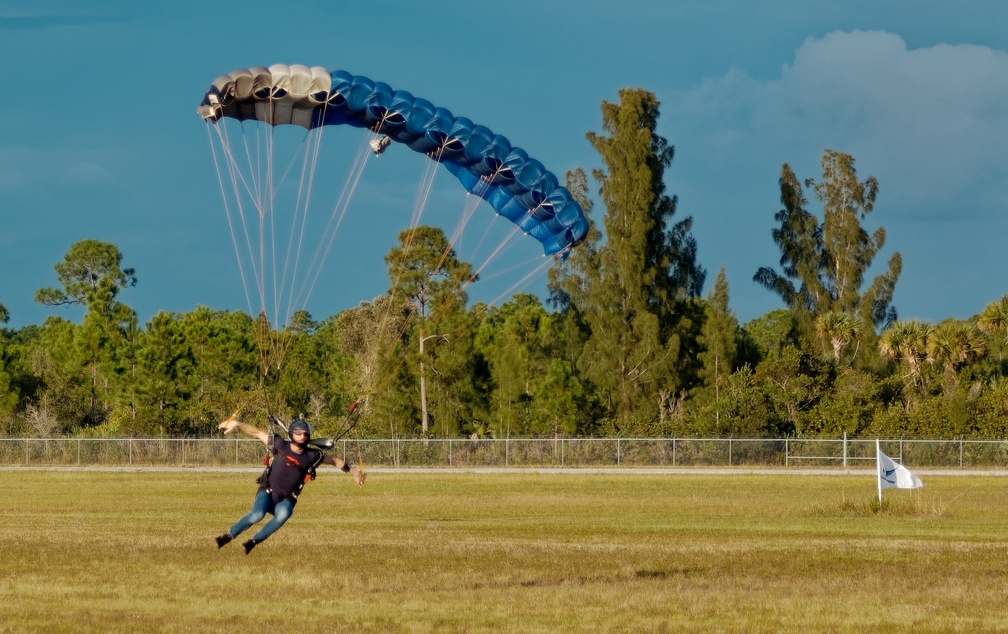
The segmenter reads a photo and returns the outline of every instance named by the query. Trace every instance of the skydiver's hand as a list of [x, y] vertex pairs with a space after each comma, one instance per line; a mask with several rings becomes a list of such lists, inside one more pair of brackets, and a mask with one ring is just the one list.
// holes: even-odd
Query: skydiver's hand
[[229, 433], [235, 429], [239, 425], [239, 421], [233, 417], [222, 422], [218, 425], [218, 429], [222, 430], [225, 435]]
[[358, 467], [355, 466], [350, 469], [351, 474], [353, 475], [358, 486], [363, 486], [366, 478], [366, 474], [361, 471]]

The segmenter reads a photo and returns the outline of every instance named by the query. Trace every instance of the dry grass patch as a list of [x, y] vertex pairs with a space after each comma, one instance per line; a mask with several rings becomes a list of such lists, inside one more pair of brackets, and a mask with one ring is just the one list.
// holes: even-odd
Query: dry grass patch
[[55, 472], [8, 470], [3, 473], [13, 493], [0, 526], [5, 573], [0, 582], [0, 631], [273, 631], [298, 623], [299, 628], [366, 632], [745, 631], [857, 631], [887, 629], [922, 631], [996, 631], [1008, 628], [1001, 604], [1008, 539], [1008, 478], [928, 477], [925, 494], [886, 490], [883, 506], [873, 509], [874, 478], [861, 476], [697, 475], [371, 474], [366, 487], [358, 490], [347, 478], [328, 470], [309, 486], [289, 524], [247, 557], [233, 544], [218, 552], [211, 540], [247, 510], [254, 493], [254, 473], [144, 472]]

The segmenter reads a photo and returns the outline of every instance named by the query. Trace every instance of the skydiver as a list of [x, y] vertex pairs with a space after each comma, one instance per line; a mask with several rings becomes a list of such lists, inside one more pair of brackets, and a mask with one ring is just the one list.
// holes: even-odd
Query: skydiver
[[270, 464], [258, 480], [260, 484], [249, 513], [240, 519], [225, 533], [215, 538], [216, 547], [220, 548], [234, 539], [241, 533], [264, 518], [267, 513], [274, 515], [253, 537], [242, 544], [246, 556], [258, 544], [265, 540], [280, 528], [292, 515], [299, 495], [307, 482], [315, 477], [315, 470], [318, 465], [327, 463], [353, 475], [358, 486], [363, 486], [366, 475], [340, 458], [329, 455], [308, 445], [311, 435], [310, 424], [303, 418], [295, 419], [289, 426], [290, 442], [232, 417], [217, 426], [227, 434], [237, 429], [265, 443], [272, 453]]

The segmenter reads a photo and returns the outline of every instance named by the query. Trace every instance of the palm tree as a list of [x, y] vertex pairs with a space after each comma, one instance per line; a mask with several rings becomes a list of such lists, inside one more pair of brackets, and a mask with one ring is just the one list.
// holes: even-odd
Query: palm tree
[[[998, 333], [1003, 335], [1002, 342], [1002, 346], [1008, 342], [1008, 295], [1004, 295], [1000, 300], [991, 303], [986, 306], [980, 315], [977, 323], [977, 327], [986, 334], [991, 335]], [[1002, 353], [999, 348], [999, 366], [1002, 359]]]
[[902, 360], [907, 363], [910, 377], [914, 386], [920, 384], [922, 363], [926, 359], [929, 341], [933, 328], [930, 324], [916, 320], [897, 321], [888, 329], [882, 333], [879, 343], [881, 355], [897, 360]]
[[835, 363], [840, 363], [842, 349], [858, 338], [860, 331], [860, 322], [850, 313], [839, 311], [830, 311], [818, 317], [815, 322], [816, 332], [821, 339], [828, 339], [832, 346]]
[[985, 350], [983, 339], [980, 332], [976, 326], [965, 322], [949, 320], [936, 327], [927, 342], [928, 360], [940, 363], [943, 368], [947, 386], [953, 387], [957, 381], [959, 367], [982, 356]]

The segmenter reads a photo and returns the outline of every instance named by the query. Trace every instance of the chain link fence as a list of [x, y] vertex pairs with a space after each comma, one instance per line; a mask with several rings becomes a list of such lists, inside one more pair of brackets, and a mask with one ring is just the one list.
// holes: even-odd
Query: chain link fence
[[[437, 468], [601, 468], [610, 467], [659, 468], [682, 467], [864, 468], [874, 464], [876, 439], [658, 438], [554, 438], [468, 439], [420, 439], [410, 438], [341, 440], [331, 452], [352, 463], [364, 462], [368, 467]], [[266, 450], [260, 441], [248, 438], [119, 438], [0, 438], [0, 466], [119, 466], [249, 467], [261, 465]], [[915, 468], [972, 469], [1008, 469], [1008, 440], [929, 440], [881, 439], [881, 449], [896, 460]]]

